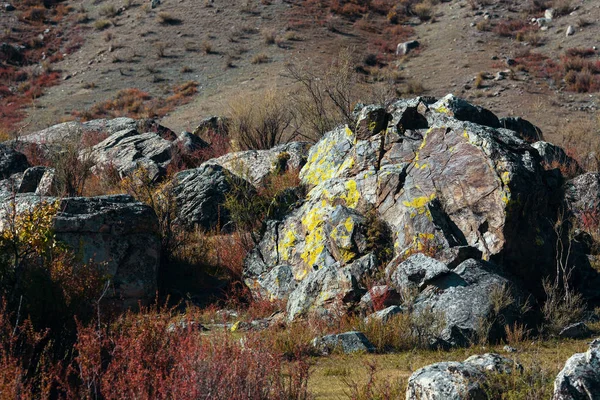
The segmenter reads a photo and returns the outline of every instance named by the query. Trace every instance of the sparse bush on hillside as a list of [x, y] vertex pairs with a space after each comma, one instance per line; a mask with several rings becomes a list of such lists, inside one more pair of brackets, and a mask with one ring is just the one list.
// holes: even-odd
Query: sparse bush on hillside
[[299, 91], [294, 95], [294, 107], [298, 113], [299, 119], [298, 123], [304, 137], [315, 141], [340, 123], [345, 123], [351, 126], [354, 120], [352, 114], [354, 105], [358, 100], [356, 76], [354, 72], [353, 52], [347, 48], [340, 51], [339, 55], [332, 61], [331, 66], [324, 74], [314, 72], [303, 66], [289, 64], [286, 70], [287, 76], [294, 80], [299, 87]]
[[259, 95], [251, 95], [240, 97], [229, 103], [231, 123], [229, 133], [238, 150], [259, 149], [269, 149], [279, 144], [288, 142], [294, 139], [297, 135], [292, 124], [294, 117], [292, 104], [285, 100], [285, 95], [275, 90], [269, 90]]

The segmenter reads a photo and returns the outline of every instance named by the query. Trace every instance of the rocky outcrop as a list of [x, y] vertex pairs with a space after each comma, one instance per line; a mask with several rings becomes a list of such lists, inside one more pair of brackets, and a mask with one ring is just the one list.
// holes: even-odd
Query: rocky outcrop
[[[306, 200], [282, 220], [272, 223], [259, 244], [246, 260], [245, 277], [247, 284], [257, 292], [271, 292], [262, 278], [276, 266], [287, 265], [297, 285], [290, 285], [289, 299], [304, 298], [295, 291], [310, 291], [312, 299], [334, 296], [354, 301], [355, 295], [366, 291], [363, 275], [352, 274], [353, 280], [348, 279], [347, 267], [370, 254], [375, 263], [365, 273], [384, 268], [389, 259], [395, 267], [412, 253], [427, 253], [439, 262], [437, 270], [415, 266], [398, 273], [394, 278], [399, 282], [412, 282], [422, 291], [437, 279], [459, 290], [489, 293], [491, 283], [507, 283], [506, 279], [495, 273], [496, 265], [501, 265], [511, 274], [540, 286], [541, 278], [554, 270], [554, 251], [555, 235], [552, 222], [561, 201], [560, 181], [543, 168], [538, 152], [514, 130], [502, 128], [499, 119], [490, 111], [449, 95], [442, 99], [422, 98], [395, 101], [387, 107], [367, 106], [357, 111], [355, 126], [335, 128], [310, 149], [307, 162], [300, 172], [301, 181], [310, 189]], [[300, 307], [293, 306], [293, 316], [329, 305], [319, 300]], [[459, 274], [453, 270], [464, 261], [472, 258], [490, 261], [494, 264], [466, 264]], [[316, 279], [317, 274], [326, 275], [332, 284], [323, 285], [323, 277]], [[516, 123], [505, 121], [505, 125], [517, 129]], [[455, 285], [453, 279], [469, 282]], [[480, 306], [486, 308], [490, 302], [483, 301]], [[321, 297], [320, 289], [330, 294]]]
[[424, 367], [414, 372], [409, 378], [406, 395], [406, 400], [415, 400], [419, 399], [436, 400], [488, 399], [484, 384], [487, 378], [487, 374], [496, 373], [510, 374], [521, 368], [511, 360], [493, 353], [488, 353], [483, 355], [471, 356], [463, 362], [441, 362]]
[[563, 368], [558, 375], [554, 383], [554, 389], [553, 400], [591, 400], [600, 398], [600, 339], [596, 339], [591, 343], [587, 352], [576, 354], [569, 358]]

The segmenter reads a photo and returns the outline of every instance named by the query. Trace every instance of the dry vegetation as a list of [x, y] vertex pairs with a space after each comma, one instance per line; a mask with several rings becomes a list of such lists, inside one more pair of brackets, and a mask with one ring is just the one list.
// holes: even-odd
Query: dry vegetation
[[[43, 2], [39, 0], [25, 0], [16, 4], [16, 13], [19, 23], [17, 30], [10, 25], [0, 33], [0, 42], [12, 45], [24, 46], [24, 50], [7, 48], [0, 57], [0, 137], [4, 138], [18, 130], [19, 123], [25, 115], [23, 109], [29, 105], [43, 94], [45, 88], [57, 84], [60, 76], [60, 72], [53, 70], [53, 64], [63, 59], [63, 53], [70, 54], [81, 46], [83, 39], [73, 26], [73, 7], [53, 1]], [[53, 28], [40, 36], [39, 32], [47, 28]]]

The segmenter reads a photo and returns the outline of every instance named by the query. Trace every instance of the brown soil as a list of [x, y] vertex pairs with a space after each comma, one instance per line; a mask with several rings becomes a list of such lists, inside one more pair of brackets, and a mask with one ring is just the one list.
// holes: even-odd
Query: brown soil
[[[111, 3], [119, 8], [121, 0], [82, 0], [83, 5], [92, 19], [85, 27], [85, 43], [78, 52], [68, 56], [56, 65], [68, 79], [47, 91], [30, 112], [28, 130], [32, 131], [71, 117], [71, 113], [112, 97], [120, 89], [134, 87], [160, 97], [175, 85], [192, 79], [199, 83], [199, 93], [194, 100], [165, 116], [161, 123], [175, 130], [192, 130], [200, 119], [211, 114], [226, 114], [229, 98], [274, 87], [285, 92], [292, 89], [290, 80], [282, 75], [287, 62], [307, 62], [317, 69], [324, 68], [341, 47], [352, 46], [358, 63], [362, 62], [365, 54], [377, 51], [373, 43], [378, 39], [387, 40], [376, 32], [366, 32], [357, 22], [335, 17], [335, 29], [323, 22], [326, 15], [318, 18], [303, 14], [299, 1], [255, 1], [215, 0], [212, 7], [206, 7], [204, 1], [166, 0], [154, 10], [140, 0], [134, 0], [132, 6], [111, 20], [112, 26], [101, 32], [94, 28], [94, 21], [101, 19], [100, 10]], [[527, 48], [556, 60], [569, 48], [596, 46], [600, 6], [593, 2], [571, 1], [574, 14], [555, 17], [549, 30], [538, 32], [544, 44], [537, 47], [470, 26], [484, 19], [483, 12], [489, 12], [492, 23], [507, 18], [528, 19], [543, 16], [543, 11], [525, 12], [526, 2], [516, 1], [499, 1], [475, 11], [468, 1], [450, 1], [436, 6], [434, 20], [422, 23], [415, 18], [410, 20], [415, 30], [414, 38], [421, 42], [421, 48], [415, 55], [398, 59], [387, 53], [391, 65], [400, 69], [404, 79], [422, 83], [426, 90], [424, 94], [438, 96], [453, 93], [490, 109], [500, 116], [523, 116], [541, 127], [549, 139], [560, 142], [560, 127], [570, 120], [595, 118], [598, 94], [578, 94], [560, 89], [560, 85], [537, 78], [531, 73], [519, 72], [501, 81], [486, 78], [478, 89], [474, 85], [475, 76], [483, 72], [492, 77], [499, 71], [507, 69], [505, 57], [515, 58]], [[167, 13], [180, 22], [165, 24], [160, 22], [159, 13]], [[252, 59], [261, 52], [268, 56], [268, 63], [253, 64]], [[371, 15], [366, 19], [379, 24], [387, 23], [384, 16]], [[274, 32], [277, 44], [267, 44], [264, 32]], [[576, 26], [576, 33], [566, 38], [565, 31], [568, 25]], [[159, 58], [157, 48], [161, 44], [165, 46], [165, 55]], [[285, 34], [294, 31], [296, 40], [285, 40]], [[204, 50], [207, 42], [213, 50], [208, 55]], [[592, 24], [579, 28], [583, 18]], [[96, 87], [86, 88], [91, 82]]]

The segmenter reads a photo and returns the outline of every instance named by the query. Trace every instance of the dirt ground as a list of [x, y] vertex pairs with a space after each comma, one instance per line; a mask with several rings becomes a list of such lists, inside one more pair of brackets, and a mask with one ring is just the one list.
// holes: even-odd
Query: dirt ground
[[[318, 70], [326, 67], [340, 48], [351, 47], [358, 62], [371, 52], [378, 34], [360, 29], [356, 20], [334, 19], [335, 29], [321, 17], [305, 14], [300, 1], [259, 1], [215, 0], [211, 2], [196, 0], [164, 0], [155, 10], [141, 0], [133, 0], [131, 7], [110, 19], [112, 25], [101, 32], [93, 27], [96, 20], [103, 19], [102, 10], [110, 4], [120, 8], [122, 0], [75, 0], [73, 4], [86, 10], [92, 20], [79, 28], [86, 41], [81, 49], [57, 64], [65, 80], [48, 90], [29, 112], [29, 132], [72, 117], [71, 112], [88, 108], [94, 103], [112, 98], [119, 89], [135, 87], [157, 96], [167, 93], [174, 85], [193, 80], [199, 83], [199, 93], [192, 101], [163, 117], [161, 123], [175, 130], [192, 130], [202, 117], [214, 114], [226, 114], [230, 99], [272, 87], [285, 93], [293, 88], [291, 81], [283, 75], [286, 63], [308, 63]], [[491, 21], [504, 18], [531, 18], [524, 10], [525, 2], [512, 1], [494, 2], [479, 9], [471, 7], [472, 1], [451, 1], [435, 5], [435, 18], [426, 22], [413, 24], [413, 38], [422, 43], [417, 55], [396, 59], [388, 54], [390, 65], [398, 69], [404, 79], [422, 83], [426, 95], [441, 96], [451, 93], [488, 108], [500, 116], [522, 116], [541, 127], [548, 139], [560, 142], [561, 128], [570, 121], [581, 119], [595, 120], [599, 94], [580, 94], [561, 90], [550, 82], [520, 72], [511, 78], [498, 81], [486, 79], [478, 89], [473, 81], [480, 72], [492, 77], [499, 71], [506, 70], [505, 59], [517, 57], [526, 47], [557, 60], [566, 48], [599, 46], [600, 3], [578, 0], [571, 2], [572, 13], [554, 19], [549, 29], [538, 33], [544, 43], [538, 47], [477, 29], [476, 25], [488, 13]], [[256, 64], [251, 61], [259, 54], [265, 54], [268, 62]], [[565, 36], [565, 30], [570, 24], [577, 28], [573, 36]], [[385, 23], [384, 17], [366, 16], [377, 23]], [[170, 23], [161, 23], [161, 13], [173, 19]], [[267, 44], [269, 35], [275, 36], [275, 43]]]

